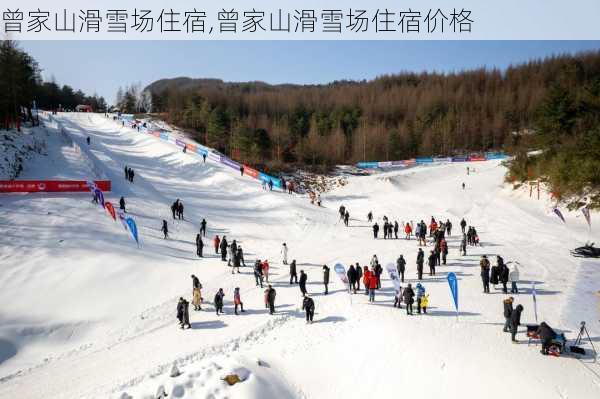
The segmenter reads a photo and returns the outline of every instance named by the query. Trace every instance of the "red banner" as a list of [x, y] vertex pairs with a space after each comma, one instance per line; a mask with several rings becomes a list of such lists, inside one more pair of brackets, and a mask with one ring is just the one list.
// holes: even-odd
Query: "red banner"
[[188, 151], [195, 153], [196, 153], [197, 149], [197, 148], [196, 144], [186, 143], [187, 152]]
[[[12, 181], [0, 181], [0, 192], [4, 193], [15, 192], [86, 192], [90, 191], [86, 181], [45, 180], [14, 180]], [[96, 180], [94, 182], [99, 189], [106, 192], [111, 191], [111, 180]]]
[[483, 156], [469, 156], [468, 161], [472, 161], [470, 162], [477, 161], [486, 161], [486, 158]]
[[257, 179], [259, 178], [259, 172], [256, 170], [248, 166], [244, 165], [244, 174], [254, 178]]

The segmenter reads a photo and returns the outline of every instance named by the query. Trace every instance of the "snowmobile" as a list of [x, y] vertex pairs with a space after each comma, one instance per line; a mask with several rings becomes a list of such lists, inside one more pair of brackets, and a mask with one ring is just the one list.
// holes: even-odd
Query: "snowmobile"
[[600, 258], [600, 248], [594, 247], [594, 243], [586, 243], [586, 245], [585, 246], [579, 247], [571, 251], [571, 254], [576, 257], [595, 258]]

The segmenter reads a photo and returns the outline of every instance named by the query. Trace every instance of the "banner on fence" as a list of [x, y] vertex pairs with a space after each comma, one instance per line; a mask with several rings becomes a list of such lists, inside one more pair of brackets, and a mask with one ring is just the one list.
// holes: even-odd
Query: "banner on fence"
[[281, 181], [280, 179], [269, 175], [262, 172], [259, 172], [259, 178], [261, 181], [265, 181], [268, 185], [269, 180], [272, 182], [274, 187], [281, 188]]
[[430, 163], [434, 162], [433, 161], [433, 158], [429, 157], [419, 157], [415, 159], [417, 164]]
[[468, 159], [468, 161], [473, 162], [486, 161], [486, 160], [485, 156], [469, 156]]
[[159, 133], [159, 137], [163, 140], [167, 140], [167, 142], [169, 138], [169, 134], [167, 133]]
[[391, 167], [392, 166], [392, 162], [390, 161], [386, 161], [384, 162], [378, 162], [378, 167], [383, 168], [387, 167]]
[[259, 177], [259, 172], [256, 170], [246, 165], [244, 165], [244, 174], [256, 179], [260, 178]]
[[468, 157], [464, 156], [458, 156], [456, 157], [452, 157], [452, 162], [466, 162], [468, 161]]
[[357, 167], [365, 169], [373, 169], [378, 168], [378, 163], [376, 162], [359, 162], [358, 164], [357, 162]]
[[450, 157], [435, 157], [434, 159], [433, 157], [433, 162], [438, 163], [443, 163], [452, 162], [452, 158]]
[[[8, 193], [11, 192], [66, 192], [86, 192], [91, 191], [87, 181], [83, 180], [79, 181], [42, 180], [14, 180], [12, 181], [0, 181], [0, 192]], [[103, 191], [111, 191], [111, 180], [94, 180], [95, 187]]]
[[223, 163], [223, 164], [239, 171], [240, 167], [240, 164], [224, 156], [221, 156], [220, 158], [221, 163]]
[[216, 162], [221, 162], [221, 155], [218, 154], [211, 151], [209, 151], [208, 154], [208, 158]]
[[186, 147], [186, 143], [184, 141], [179, 139], [175, 139], [175, 144], [180, 147]]

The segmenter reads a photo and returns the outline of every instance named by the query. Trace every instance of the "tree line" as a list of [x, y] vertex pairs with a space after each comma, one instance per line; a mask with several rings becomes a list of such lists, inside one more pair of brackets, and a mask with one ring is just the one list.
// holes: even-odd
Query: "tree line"
[[90, 96], [85, 95], [81, 90], [76, 90], [67, 85], [59, 86], [55, 81], [44, 82], [41, 76], [41, 70], [36, 60], [17, 46], [16, 42], [3, 39], [0, 43], [0, 128], [6, 129], [16, 126], [18, 120], [33, 120], [33, 113], [34, 103], [39, 109], [56, 110], [74, 110], [77, 105], [82, 104], [91, 105], [95, 111], [104, 111], [107, 106], [104, 98], [96, 95]]
[[404, 73], [382, 76], [370, 81], [338, 81], [323, 85], [270, 85], [262, 82], [228, 83], [219, 80], [181, 78], [160, 80], [149, 85], [144, 91], [150, 93], [152, 110], [167, 121], [192, 132], [200, 142], [216, 148], [240, 161], [280, 168], [292, 165], [311, 166], [329, 165], [367, 160], [398, 160], [421, 156], [442, 155], [514, 148], [522, 134], [538, 128], [540, 110], [545, 106], [549, 94], [557, 84], [578, 91], [592, 84], [600, 78], [600, 52], [587, 52], [578, 54], [554, 56], [508, 67], [505, 71], [484, 68], [454, 73]]

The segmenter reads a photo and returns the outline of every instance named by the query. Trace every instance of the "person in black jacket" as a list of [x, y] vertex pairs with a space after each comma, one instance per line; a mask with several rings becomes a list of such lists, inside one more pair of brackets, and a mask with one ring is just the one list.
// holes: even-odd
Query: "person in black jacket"
[[349, 284], [349, 290], [351, 290], [355, 295], [356, 291], [356, 284], [357, 274], [356, 270], [352, 264], [351, 264], [347, 272], [347, 276]]
[[163, 220], [161, 230], [162, 231], [164, 235], [164, 239], [167, 239], [168, 237], [168, 224], [166, 220]]
[[420, 248], [419, 247], [418, 251], [416, 263], [417, 264], [417, 268], [418, 280], [422, 280], [423, 270], [424, 257], [424, 253], [422, 249]]
[[269, 312], [271, 315], [274, 314], [275, 310], [275, 306], [276, 290], [270, 285], [268, 286], [267, 295], [267, 300], [269, 307]]
[[224, 292], [222, 288], [221, 287], [215, 295], [214, 300], [214, 304], [217, 316], [221, 313], [221, 314], [225, 313], [223, 311], [223, 304]]
[[207, 223], [205, 219], [202, 219], [200, 230], [200, 234], [205, 237], [206, 237], [206, 227]]
[[490, 286], [490, 263], [486, 255], [483, 255], [480, 261], [480, 267], [481, 271], [480, 274], [482, 281], [484, 291], [482, 292], [486, 293], [490, 293], [489, 284]]
[[499, 269], [499, 279], [502, 284], [502, 289], [504, 294], [508, 294], [507, 284], [509, 280], [509, 270], [507, 266], [505, 265], [502, 257], [498, 256], [497, 258], [497, 262]]
[[520, 324], [520, 320], [521, 314], [523, 310], [523, 306], [520, 304], [516, 306], [516, 308], [512, 311], [511, 316], [511, 340], [514, 344], [519, 342], [515, 339], [517, 332], [518, 327]]
[[548, 350], [551, 344], [553, 339], [555, 339], [557, 334], [555, 332], [546, 322], [542, 322], [538, 328], [536, 332], [540, 338], [542, 344], [542, 348], [540, 352], [544, 355], [548, 355]]
[[256, 282], [256, 286], [260, 286], [260, 288], [263, 288], [263, 278], [262, 265], [260, 259], [255, 260], [254, 270], [254, 274]]
[[121, 210], [126, 213], [126, 205], [125, 200], [123, 196], [121, 196], [119, 201], [119, 205]]
[[324, 265], [323, 268], [323, 282], [325, 289], [324, 295], [327, 295], [328, 293], [328, 286], [329, 282], [330, 268], [326, 265]]
[[513, 309], [513, 303], [514, 299], [513, 297], [509, 297], [503, 301], [503, 313], [505, 320], [505, 322], [503, 330], [505, 332], [509, 332], [510, 327], [511, 323], [511, 316]]
[[465, 234], [465, 229], [467, 224], [464, 218], [463, 218], [460, 223], [462, 233]]
[[221, 260], [224, 261], [226, 261], [227, 254], [227, 250], [228, 244], [225, 236], [224, 235], [220, 243], [221, 256]]
[[379, 226], [376, 222], [373, 226], [373, 230], [374, 238], [376, 239], [378, 238]]
[[406, 262], [402, 255], [400, 255], [398, 259], [396, 264], [398, 273], [400, 277], [402, 283], [404, 283], [404, 276], [406, 264]]
[[293, 259], [289, 266], [290, 278], [290, 285], [294, 283], [298, 284], [298, 280], [296, 266], [296, 261], [297, 260]]
[[404, 289], [402, 294], [406, 307], [407, 315], [412, 315], [413, 313], [413, 308], [412, 306], [414, 302], [414, 299], [415, 293], [410, 283], [409, 283], [407, 287]]
[[180, 323], [180, 329], [184, 329], [186, 325], [191, 329], [191, 325], [189, 321], [189, 302], [184, 299], [181, 296], [177, 305], [177, 317]]
[[306, 295], [305, 295], [303, 300], [302, 309], [303, 310], [305, 310], [306, 314], [306, 323], [313, 323], [313, 321], [315, 306], [313, 299]]
[[360, 282], [362, 278], [363, 271], [358, 262], [357, 261], [355, 269], [356, 271], [356, 280], [357, 290], [360, 291]]
[[307, 281], [307, 277], [306, 273], [302, 270], [300, 272], [299, 287], [303, 296], [307, 294], [306, 285]]
[[435, 251], [430, 251], [430, 254], [428, 258], [428, 264], [430, 271], [429, 275], [431, 276], [435, 276], [435, 268], [437, 260], [437, 255], [433, 252]]
[[203, 247], [204, 245], [200, 233], [198, 233], [196, 237], [197, 256], [199, 257], [203, 257]]

